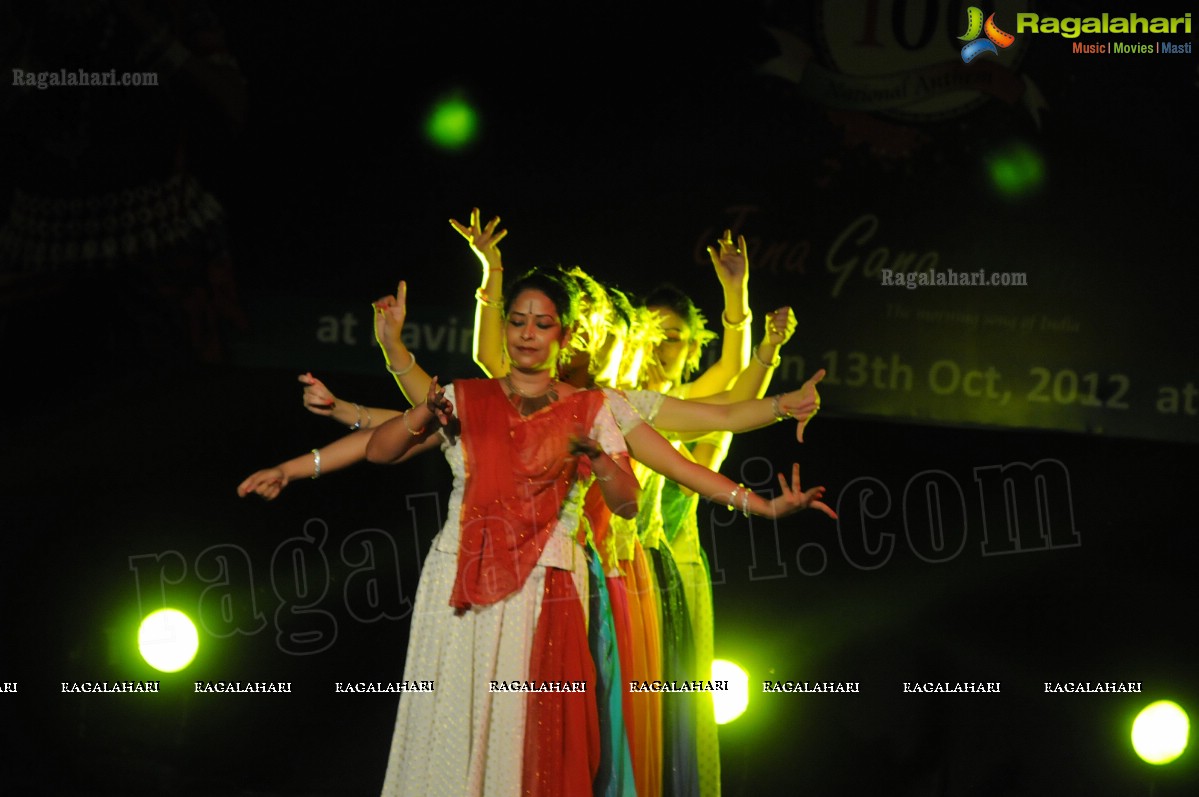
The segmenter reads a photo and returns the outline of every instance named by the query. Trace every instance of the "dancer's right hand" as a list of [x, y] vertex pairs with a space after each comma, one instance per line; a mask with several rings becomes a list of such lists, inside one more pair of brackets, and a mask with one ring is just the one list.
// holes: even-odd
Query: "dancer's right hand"
[[239, 497], [244, 497], [255, 492], [265, 500], [274, 500], [288, 484], [288, 480], [282, 469], [278, 467], [273, 467], [257, 471], [248, 477], [238, 486], [237, 491]]
[[[398, 282], [396, 294], [381, 297], [373, 303], [376, 340], [386, 353], [392, 347], [401, 342], [401, 335], [406, 318], [406, 282], [402, 280]], [[406, 363], [391, 363], [393, 368], [402, 368]]]
[[332, 416], [336, 405], [336, 398], [328, 389], [323, 382], [308, 372], [299, 376], [297, 380], [305, 385], [303, 392], [303, 402], [306, 409], [315, 414], [327, 417]]
[[478, 208], [472, 208], [469, 225], [450, 219], [451, 226], [467, 240], [486, 271], [493, 270], [502, 270], [502, 259], [497, 245], [507, 234], [506, 230], [496, 230], [501, 218], [497, 216], [491, 219], [485, 227], [480, 225], [480, 212]]

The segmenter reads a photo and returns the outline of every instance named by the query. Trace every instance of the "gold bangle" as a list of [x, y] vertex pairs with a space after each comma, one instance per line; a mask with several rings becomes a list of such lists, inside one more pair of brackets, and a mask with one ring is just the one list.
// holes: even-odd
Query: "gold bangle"
[[386, 370], [394, 376], [399, 377], [405, 376], [407, 374], [416, 366], [415, 354], [410, 351], [410, 363], [402, 369], [396, 370], [391, 367], [390, 363], [386, 364]]
[[754, 359], [765, 368], [770, 369], [775, 368], [781, 363], [781, 356], [778, 352], [777, 348], [773, 359], [770, 363], [760, 357], [759, 349], [761, 344], [760, 344], [754, 348]]
[[491, 301], [482, 288], [478, 288], [475, 293], [475, 297], [477, 302], [485, 307], [496, 309], [502, 309], [502, 302], [498, 301]]
[[408, 417], [410, 410], [405, 410], [402, 416], [404, 426], [412, 437], [417, 437], [424, 433], [425, 429], [423, 426], [419, 431], [414, 431], [409, 424]]
[[310, 478], [314, 480], [319, 478], [321, 474], [321, 458], [319, 448], [315, 448], [311, 450], [311, 452], [314, 458], [314, 473]]
[[725, 328], [735, 331], [743, 331], [752, 320], [752, 311], [748, 312], [742, 321], [735, 323], [730, 322], [727, 317], [727, 311], [722, 311], [722, 323]]

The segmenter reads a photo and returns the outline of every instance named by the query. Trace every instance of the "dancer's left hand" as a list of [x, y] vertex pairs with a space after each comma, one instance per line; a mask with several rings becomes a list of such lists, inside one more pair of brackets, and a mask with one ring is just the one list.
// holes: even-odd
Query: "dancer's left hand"
[[825, 369], [820, 369], [807, 380], [799, 390], [783, 394], [780, 398], [780, 408], [789, 415], [796, 418], [798, 422], [797, 431], [797, 440], [802, 444], [805, 427], [820, 409], [821, 401], [816, 386], [824, 377], [826, 373]]
[[781, 472], [778, 477], [782, 492], [770, 502], [774, 517], [779, 517], [806, 509], [816, 509], [834, 519], [838, 519], [835, 511], [821, 500], [825, 493], [825, 487], [821, 486], [803, 490], [800, 483], [800, 465], [794, 462], [790, 484]]
[[748, 260], [747, 249], [744, 236], [739, 235], [736, 242], [733, 241], [731, 230], [726, 229], [723, 236], [718, 241], [716, 247], [708, 246], [707, 250], [719, 280], [724, 285], [743, 283], [748, 280]]
[[452, 402], [446, 398], [444, 387], [439, 385], [437, 376], [433, 376], [431, 380], [426, 400], [426, 404], [437, 422], [442, 427], [447, 427], [454, 418], [454, 408]]

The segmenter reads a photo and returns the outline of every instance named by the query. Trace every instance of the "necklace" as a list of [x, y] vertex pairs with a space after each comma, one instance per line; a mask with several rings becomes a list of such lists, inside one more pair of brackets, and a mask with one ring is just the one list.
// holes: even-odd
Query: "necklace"
[[546, 389], [539, 394], [529, 394], [522, 391], [513, 383], [510, 373], [504, 376], [504, 381], [510, 392], [509, 399], [523, 417], [530, 415], [558, 400], [558, 395], [555, 389], [557, 381], [552, 379]]

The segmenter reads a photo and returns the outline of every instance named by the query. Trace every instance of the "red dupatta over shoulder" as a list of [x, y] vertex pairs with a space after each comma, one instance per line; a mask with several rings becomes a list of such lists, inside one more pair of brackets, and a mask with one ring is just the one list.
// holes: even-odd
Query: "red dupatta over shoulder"
[[565, 498], [579, 474], [579, 457], [569, 455], [567, 441], [571, 433], [589, 434], [604, 399], [601, 390], [578, 391], [524, 418], [507, 398], [498, 380], [455, 380], [456, 413], [461, 425], [466, 477], [461, 520], [457, 575], [449, 603], [460, 611], [477, 604], [492, 604], [519, 590], [537, 563], [555, 527]]

